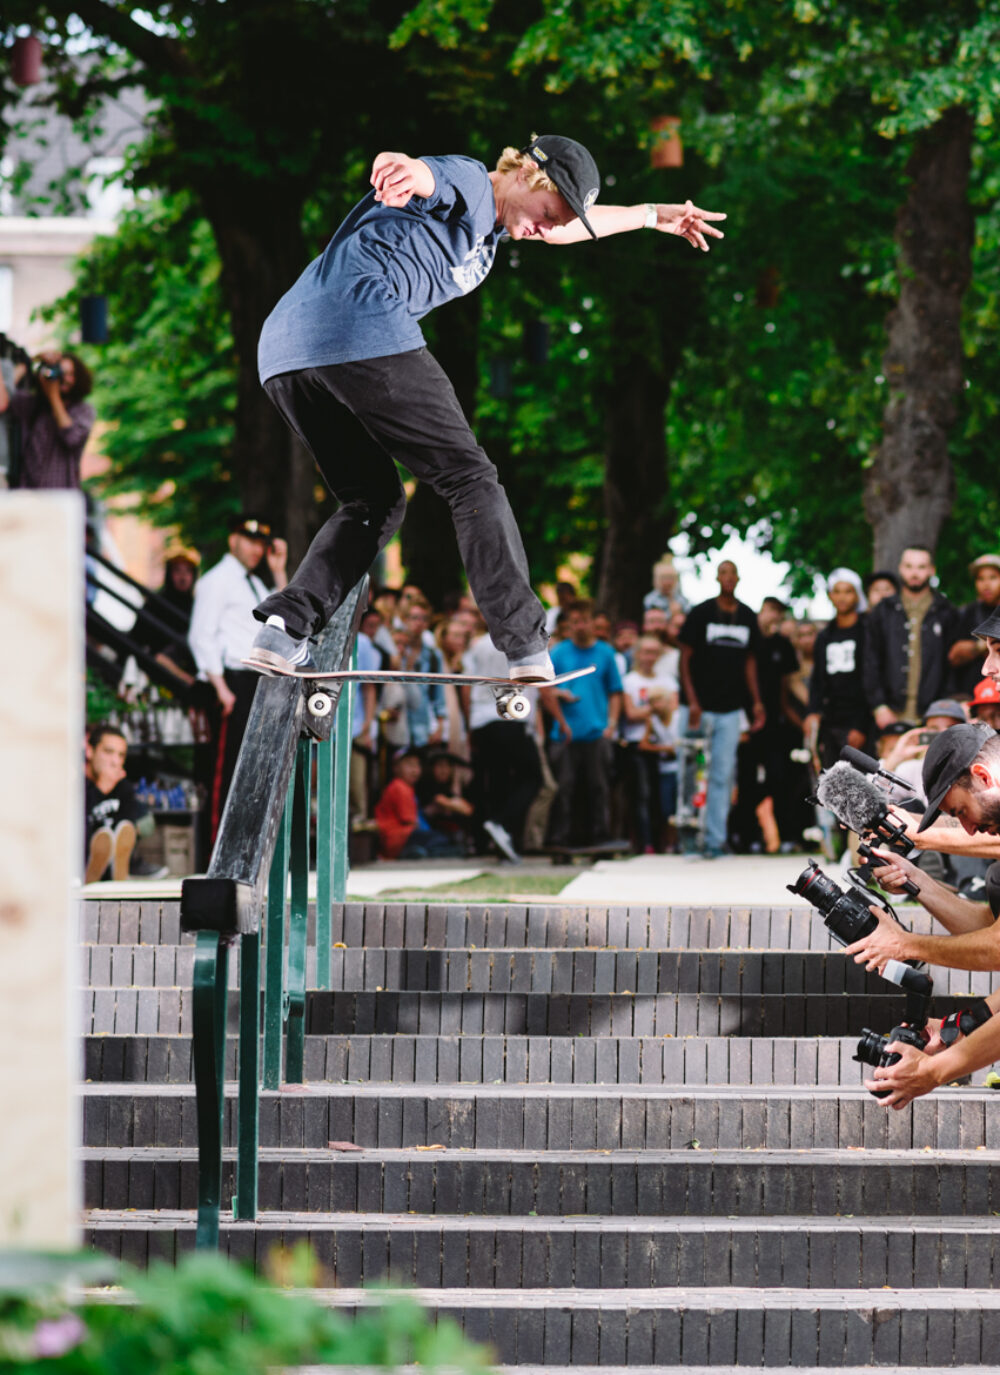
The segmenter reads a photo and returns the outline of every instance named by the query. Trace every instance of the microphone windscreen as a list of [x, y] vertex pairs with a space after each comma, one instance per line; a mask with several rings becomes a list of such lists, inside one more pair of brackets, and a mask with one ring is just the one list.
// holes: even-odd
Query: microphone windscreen
[[840, 821], [859, 834], [873, 829], [886, 817], [887, 809], [884, 794], [857, 773], [850, 763], [840, 762], [819, 776], [817, 794], [820, 803], [834, 813]]
[[862, 773], [877, 774], [880, 768], [879, 761], [863, 752], [849, 746], [844, 746], [840, 753], [840, 761], [845, 761]]

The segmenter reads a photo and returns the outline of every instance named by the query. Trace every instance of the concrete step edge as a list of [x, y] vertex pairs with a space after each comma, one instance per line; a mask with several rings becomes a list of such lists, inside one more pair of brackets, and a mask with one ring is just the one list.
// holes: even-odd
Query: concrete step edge
[[[894, 1216], [886, 1218], [786, 1216], [777, 1219], [694, 1216], [629, 1217], [605, 1214], [530, 1217], [503, 1215], [480, 1215], [387, 1213], [381, 1214], [261, 1211], [253, 1222], [223, 1218], [220, 1225], [224, 1231], [282, 1232], [287, 1229], [348, 1232], [384, 1231], [443, 1232], [608, 1233], [657, 1233], [665, 1237], [687, 1233], [744, 1233], [784, 1235], [792, 1228], [799, 1233], [842, 1234], [881, 1232], [904, 1235], [993, 1234], [997, 1229], [993, 1217]], [[84, 1225], [95, 1230], [135, 1230], [195, 1227], [196, 1210], [89, 1209], [84, 1211]]]
[[[684, 1148], [620, 1148], [610, 1152], [594, 1148], [538, 1150], [471, 1148], [447, 1148], [430, 1152], [418, 1150], [415, 1146], [396, 1148], [367, 1146], [344, 1152], [324, 1147], [261, 1146], [257, 1157], [264, 1162], [319, 1163], [333, 1159], [366, 1163], [431, 1162], [437, 1157], [476, 1163], [489, 1162], [512, 1165], [575, 1165], [590, 1163], [597, 1165], [676, 1164], [688, 1167], [738, 1166], [743, 1170], [788, 1165], [816, 1169], [848, 1166], [860, 1170], [875, 1166], [902, 1168], [923, 1168], [946, 1164], [962, 1164], [984, 1170], [1000, 1169], [1000, 1160], [984, 1148], [938, 1148], [916, 1151], [912, 1148], [852, 1147], [771, 1148], [755, 1151], [736, 1148], [708, 1147], [695, 1151]], [[195, 1161], [198, 1155], [197, 1147], [117, 1146], [78, 1146], [74, 1157], [82, 1162], [99, 1160], [125, 1163]], [[223, 1159], [236, 1160], [236, 1146], [224, 1146]]]

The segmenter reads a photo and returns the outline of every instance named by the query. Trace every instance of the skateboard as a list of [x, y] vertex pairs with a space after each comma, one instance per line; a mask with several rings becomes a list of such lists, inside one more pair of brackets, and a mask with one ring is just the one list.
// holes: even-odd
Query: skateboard
[[[425, 673], [400, 670], [330, 670], [281, 668], [270, 660], [266, 665], [249, 657], [242, 661], [249, 667], [271, 675], [297, 678], [319, 685], [328, 682], [375, 684], [452, 684], [458, 686], [488, 686], [494, 691], [498, 716], [502, 719], [523, 721], [531, 714], [531, 704], [523, 690], [527, 687], [559, 688], [562, 684], [596, 672], [594, 665], [556, 676], [552, 679], [531, 681], [451, 673]], [[321, 719], [333, 711], [333, 698], [318, 685], [309, 695], [307, 705], [310, 714]]]

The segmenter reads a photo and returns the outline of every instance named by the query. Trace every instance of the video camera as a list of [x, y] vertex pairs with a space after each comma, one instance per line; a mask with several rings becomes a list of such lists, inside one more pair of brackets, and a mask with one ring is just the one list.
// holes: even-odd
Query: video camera
[[[841, 753], [841, 760], [821, 775], [817, 787], [817, 802], [834, 813], [840, 822], [861, 836], [870, 836], [875, 844], [863, 840], [857, 847], [863, 863], [848, 872], [848, 876], [855, 885], [869, 892], [877, 890], [874, 872], [881, 862], [873, 851], [876, 844], [901, 856], [907, 856], [912, 848], [904, 823], [894, 820], [889, 811], [890, 801], [884, 787], [885, 783], [912, 791], [904, 780], [882, 768], [878, 761], [860, 751], [846, 746]], [[906, 880], [902, 888], [912, 897], [920, 891], [912, 881]], [[864, 775], [873, 776], [883, 783], [882, 788], [873, 784]]]
[[[871, 909], [873, 899], [895, 921], [900, 921], [890, 903], [875, 894], [863, 891], [857, 883], [845, 890], [826, 875], [814, 861], [810, 861], [794, 885], [787, 885], [790, 891], [807, 899], [819, 911], [833, 938], [846, 947], [868, 934], [877, 926], [877, 918]], [[886, 1047], [894, 1041], [902, 1041], [923, 1050], [928, 1038], [925, 1031], [933, 990], [933, 981], [919, 962], [893, 961], [886, 963], [882, 976], [902, 989], [906, 997], [905, 1020], [885, 1037], [865, 1028], [858, 1043], [854, 1060], [873, 1066], [893, 1064], [900, 1058], [898, 1053], [887, 1054]], [[875, 1097], [884, 1097], [888, 1091], [874, 1091]]]
[[[895, 921], [900, 921], [890, 903], [879, 893], [873, 871], [879, 866], [875, 844], [905, 857], [912, 848], [905, 825], [891, 817], [885, 783], [911, 791], [905, 781], [883, 769], [876, 759], [846, 746], [839, 762], [820, 776], [816, 800], [835, 814], [841, 823], [873, 842], [862, 840], [857, 849], [863, 863], [847, 872], [851, 885], [845, 892], [812, 861], [789, 890], [804, 897], [821, 913], [825, 925], [837, 941], [847, 946], [869, 934], [878, 923], [872, 907], [875, 903]], [[864, 1028], [853, 1059], [874, 1067], [891, 1065], [900, 1059], [898, 1052], [888, 1053], [887, 1047], [895, 1041], [924, 1049], [928, 1041], [926, 1028], [934, 982], [918, 962], [889, 961], [881, 976], [900, 987], [906, 995], [905, 1020], [884, 1036]], [[908, 880], [903, 886], [912, 896], [917, 894], [917, 887]], [[874, 1097], [885, 1098], [889, 1090], [873, 1090]], [[876, 778], [882, 787], [868, 781], [867, 776]]]

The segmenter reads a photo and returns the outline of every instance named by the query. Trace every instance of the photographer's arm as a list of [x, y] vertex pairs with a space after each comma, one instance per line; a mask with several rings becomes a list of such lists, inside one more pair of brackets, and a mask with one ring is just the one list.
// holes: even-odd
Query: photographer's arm
[[875, 854], [884, 865], [874, 870], [874, 878], [889, 893], [900, 894], [907, 879], [919, 889], [917, 897], [922, 906], [954, 936], [992, 926], [993, 917], [987, 903], [970, 902], [937, 881], [906, 859], [891, 852], [876, 850]]
[[890, 811], [891, 818], [898, 823], [905, 825], [907, 838], [917, 849], [1000, 860], [1000, 837], [979, 833], [970, 834], [956, 821], [942, 814], [938, 821], [924, 832], [917, 832], [920, 817], [893, 807]]
[[868, 970], [881, 972], [890, 960], [920, 960], [936, 966], [976, 971], [1000, 971], [1000, 922], [994, 920], [988, 904], [970, 903], [948, 892], [918, 871], [914, 872], [920, 876], [914, 880], [921, 889], [919, 900], [932, 915], [956, 933], [946, 936], [923, 936], [906, 930], [879, 908], [871, 908], [879, 923], [870, 933], [847, 947], [845, 953]]
[[[892, 1090], [883, 1101], [884, 1106], [900, 1109], [915, 1098], [994, 1063], [1000, 1056], [1000, 1018], [994, 1017], [970, 1035], [932, 1056], [899, 1042], [894, 1042], [886, 1049], [900, 1054], [900, 1060], [895, 1064], [874, 1069], [872, 1080], [865, 1080], [867, 1089]], [[987, 1001], [995, 1014], [1000, 1003], [1000, 994], [992, 994]]]

